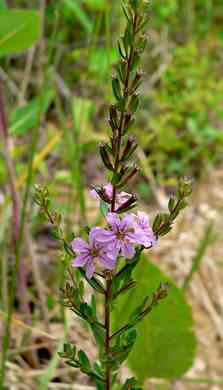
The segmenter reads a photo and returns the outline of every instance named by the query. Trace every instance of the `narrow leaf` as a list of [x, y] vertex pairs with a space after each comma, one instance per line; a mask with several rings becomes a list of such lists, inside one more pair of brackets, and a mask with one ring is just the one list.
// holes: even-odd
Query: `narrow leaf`
[[99, 280], [95, 278], [95, 277], [91, 279], [87, 278], [85, 271], [80, 267], [79, 266], [79, 270], [82, 275], [93, 289], [98, 292], [104, 294], [104, 291], [103, 286]]
[[102, 214], [106, 219], [107, 213], [108, 215], [109, 209], [107, 203], [102, 199], [100, 199], [100, 209]]

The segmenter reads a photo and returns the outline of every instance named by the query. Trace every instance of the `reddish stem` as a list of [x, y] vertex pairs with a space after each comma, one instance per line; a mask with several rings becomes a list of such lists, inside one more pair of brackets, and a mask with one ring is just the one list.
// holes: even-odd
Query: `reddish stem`
[[[6, 166], [8, 171], [9, 181], [9, 185], [11, 194], [13, 210], [12, 216], [13, 222], [13, 234], [14, 248], [16, 247], [18, 239], [20, 222], [20, 201], [16, 183], [16, 178], [11, 157], [10, 152], [8, 130], [7, 121], [4, 108], [4, 104], [2, 90], [0, 85], [0, 134], [2, 138], [3, 146], [3, 153]], [[27, 286], [24, 266], [21, 252], [20, 251], [18, 270], [20, 283], [20, 287], [24, 309], [27, 321], [30, 322], [30, 317], [31, 315], [27, 295], [26, 286]]]

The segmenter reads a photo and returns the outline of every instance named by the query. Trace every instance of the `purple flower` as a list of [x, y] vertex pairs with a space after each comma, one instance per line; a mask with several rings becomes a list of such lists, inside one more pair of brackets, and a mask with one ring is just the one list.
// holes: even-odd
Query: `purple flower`
[[133, 214], [132, 215], [137, 218], [138, 218], [138, 222], [134, 222], [136, 223], [134, 225], [136, 229], [141, 229], [144, 234], [145, 239], [143, 243], [144, 246], [147, 247], [153, 246], [154, 248], [156, 245], [156, 238], [152, 231], [152, 229], [149, 224], [148, 221], [148, 215], [144, 212], [142, 212], [138, 211], [138, 215], [137, 216]]
[[72, 247], [74, 251], [79, 253], [75, 259], [72, 265], [76, 267], [80, 267], [87, 263], [87, 267], [86, 274], [88, 278], [91, 278], [95, 269], [96, 262], [97, 258], [101, 264], [107, 269], [113, 270], [116, 265], [116, 258], [112, 252], [108, 250], [108, 245], [106, 244], [99, 243], [96, 237], [97, 231], [102, 228], [96, 227], [91, 229], [89, 236], [89, 240], [90, 246], [87, 242], [80, 238], [75, 238], [71, 243]]
[[[120, 192], [120, 193], [116, 195], [115, 211], [116, 210], [117, 210], [119, 206], [119, 204], [121, 204], [125, 203], [128, 199], [128, 197], [131, 197], [131, 194], [127, 193], [123, 191]], [[111, 199], [110, 200], [112, 199], [113, 187], [114, 186], [110, 183], [107, 184], [107, 185], [103, 187], [106, 191], [107, 196]], [[93, 198], [100, 198], [99, 194], [94, 190], [92, 190], [91, 189], [90, 194]], [[100, 205], [100, 202], [98, 202], [98, 205]], [[109, 204], [108, 206], [110, 207]]]
[[127, 213], [123, 215], [121, 221], [117, 213], [108, 213], [106, 217], [107, 220], [110, 225], [111, 230], [106, 230], [102, 228], [99, 228], [95, 236], [98, 241], [103, 242], [109, 244], [109, 249], [113, 254], [116, 258], [120, 250], [125, 258], [131, 258], [135, 255], [135, 250], [132, 244], [142, 245], [146, 238], [144, 234], [141, 229], [134, 226], [135, 223], [133, 215]]

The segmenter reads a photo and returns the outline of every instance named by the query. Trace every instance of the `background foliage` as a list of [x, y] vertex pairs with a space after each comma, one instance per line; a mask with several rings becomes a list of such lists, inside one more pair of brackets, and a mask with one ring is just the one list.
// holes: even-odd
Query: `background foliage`
[[[47, 2], [42, 14], [42, 2], [21, 0], [5, 1], [0, 2], [0, 27], [4, 27], [1, 17], [5, 20], [10, 11], [20, 14], [9, 27], [24, 33], [23, 16], [28, 20], [28, 11], [31, 18], [28, 42], [24, 41], [25, 36], [15, 33], [14, 50], [9, 41], [3, 40], [0, 28], [0, 80], [4, 87], [4, 96], [9, 126], [11, 152], [18, 188], [23, 189], [27, 176], [27, 164], [31, 140], [31, 133], [42, 116], [34, 158], [33, 169], [37, 178], [44, 178], [55, 195], [55, 205], [65, 212], [68, 239], [70, 239], [71, 226], [78, 231], [81, 221], [86, 221], [86, 207], [84, 199], [84, 188], [89, 186], [92, 175], [89, 166], [93, 164], [93, 170], [98, 173], [99, 184], [106, 184], [106, 179], [94, 153], [98, 141], [102, 139], [108, 128], [104, 119], [107, 114], [106, 102], [111, 95], [110, 75], [114, 70], [119, 57], [116, 38], [122, 31], [123, 18], [120, 3], [107, 0], [64, 0]], [[222, 96], [223, 80], [222, 70], [223, 20], [223, 6], [220, 0], [191, 1], [168, 0], [164, 2], [153, 1], [151, 7], [151, 19], [148, 29], [149, 40], [142, 66], [146, 73], [142, 91], [140, 114], [135, 132], [142, 146], [156, 183], [171, 188], [176, 184], [176, 179], [185, 174], [199, 179], [204, 168], [210, 165], [217, 166], [222, 163], [223, 132]], [[170, 368], [162, 367], [158, 373], [155, 368], [135, 367], [132, 356], [129, 360], [130, 367], [143, 379], [147, 375], [168, 377], [178, 375], [189, 367], [194, 349], [194, 338], [190, 331], [191, 315], [180, 290], [174, 287], [174, 295], [185, 308], [186, 317], [181, 330], [188, 341], [184, 346], [191, 350], [178, 367], [174, 360]], [[7, 194], [7, 174], [3, 157], [3, 148], [0, 144], [1, 221], [0, 244], [3, 249], [11, 215], [10, 198]], [[165, 314], [166, 301], [149, 320], [142, 323], [146, 335], [146, 326], [150, 326], [157, 330], [157, 324]], [[29, 212], [32, 236], [37, 238], [42, 226], [37, 219], [37, 209], [31, 205]], [[150, 189], [141, 177], [141, 182], [134, 183], [140, 195], [148, 201], [151, 197]], [[55, 38], [52, 43], [52, 55], [48, 64], [51, 35], [55, 25], [56, 15], [59, 15]], [[148, 358], [157, 360], [162, 352], [157, 343]], [[11, 270], [8, 265], [1, 268], [1, 277], [11, 279]], [[49, 292], [44, 304], [50, 309], [54, 307], [53, 293]], [[148, 273], [153, 274], [154, 280], [161, 275], [155, 267], [147, 263]], [[36, 287], [29, 288], [30, 299], [35, 308]], [[41, 34], [37, 47], [26, 50]], [[6, 310], [5, 292], [2, 292], [1, 305]], [[36, 11], [40, 10], [42, 30], [40, 35], [40, 23]], [[47, 67], [48, 72], [44, 88], [42, 82]], [[57, 286], [52, 281], [52, 274], [49, 279], [53, 291]], [[176, 315], [174, 306], [170, 323]], [[169, 345], [170, 350], [180, 345]], [[71, 221], [70, 212], [76, 219]]]

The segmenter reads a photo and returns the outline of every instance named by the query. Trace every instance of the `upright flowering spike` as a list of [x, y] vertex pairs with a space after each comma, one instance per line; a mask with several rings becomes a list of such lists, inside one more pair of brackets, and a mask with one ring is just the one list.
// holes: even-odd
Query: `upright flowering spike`
[[106, 244], [99, 243], [96, 237], [99, 227], [95, 227], [91, 229], [89, 236], [89, 240], [90, 246], [87, 242], [80, 238], [75, 238], [71, 243], [72, 247], [75, 252], [79, 253], [75, 259], [73, 265], [75, 267], [81, 267], [87, 263], [87, 269], [86, 274], [89, 279], [92, 278], [93, 273], [95, 269], [97, 259], [103, 265], [105, 269], [113, 270], [116, 265], [116, 257], [114, 256], [114, 252], [111, 252]]
[[106, 230], [102, 228], [99, 228], [95, 236], [98, 241], [110, 244], [109, 248], [116, 258], [121, 250], [123, 257], [130, 259], [134, 256], [135, 250], [132, 244], [141, 245], [145, 242], [146, 236], [135, 224], [133, 215], [129, 214], [123, 214], [121, 221], [119, 217], [116, 213], [108, 213], [106, 218], [110, 226], [110, 231]]

